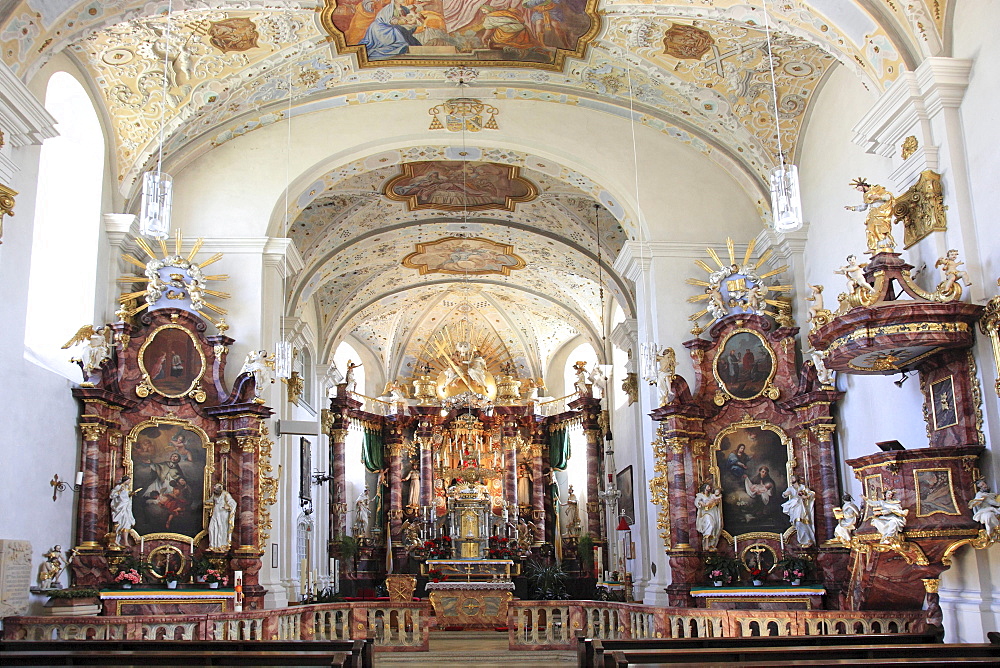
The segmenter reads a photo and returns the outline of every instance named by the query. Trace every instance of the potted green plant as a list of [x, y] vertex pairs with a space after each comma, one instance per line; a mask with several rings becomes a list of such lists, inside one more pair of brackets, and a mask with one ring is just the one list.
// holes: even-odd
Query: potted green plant
[[718, 587], [728, 585], [737, 580], [739, 576], [739, 571], [740, 565], [737, 559], [720, 554], [715, 554], [708, 556], [705, 560], [705, 575], [706, 579]]
[[565, 587], [569, 577], [559, 564], [536, 561], [528, 561], [525, 575], [529, 585], [530, 596], [532, 600], [562, 600], [570, 598]]
[[162, 579], [164, 583], [168, 589], [176, 589], [180, 575], [178, 573], [172, 570], [167, 570], [164, 574]]
[[777, 563], [775, 567], [781, 575], [784, 580], [795, 586], [800, 585], [802, 580], [807, 577], [811, 568], [810, 560], [800, 557], [789, 556], [784, 558]]
[[335, 558], [343, 560], [353, 560], [360, 552], [360, 543], [356, 538], [347, 534], [337, 534], [331, 541], [331, 553]]
[[204, 577], [206, 573], [211, 567], [211, 563], [207, 557], [202, 556], [192, 560], [191, 569], [191, 574], [195, 582], [204, 582]]

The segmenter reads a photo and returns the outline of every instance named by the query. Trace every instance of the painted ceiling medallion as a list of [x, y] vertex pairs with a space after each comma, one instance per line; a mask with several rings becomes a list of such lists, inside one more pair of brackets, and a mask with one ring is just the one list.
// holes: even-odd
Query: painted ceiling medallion
[[400, 174], [393, 178], [384, 186], [383, 193], [390, 199], [406, 202], [410, 211], [422, 209], [441, 209], [449, 211], [479, 211], [497, 209], [513, 211], [516, 204], [531, 201], [537, 197], [538, 189], [532, 182], [520, 176], [518, 167], [485, 162], [465, 161], [435, 161], [404, 163]]
[[212, 22], [209, 31], [210, 43], [224, 53], [245, 51], [258, 46], [259, 35], [256, 24], [248, 18], [241, 17]]
[[436, 273], [474, 275], [500, 274], [506, 276], [514, 269], [523, 269], [526, 265], [525, 261], [513, 252], [513, 246], [499, 243], [483, 238], [448, 237], [427, 243], [417, 243], [415, 252], [405, 257], [402, 263], [405, 267], [419, 270], [420, 274]]
[[665, 54], [680, 59], [700, 60], [704, 54], [716, 43], [712, 36], [706, 31], [690, 25], [678, 24], [674, 23], [664, 34], [663, 42]]
[[505, 65], [561, 70], [566, 57], [582, 58], [587, 47], [601, 30], [601, 20], [597, 10], [597, 0], [587, 0], [584, 6], [561, 3], [556, 0], [527, 0], [522, 3], [497, 2], [491, 5], [488, 0], [426, 0], [410, 5], [394, 0], [376, 0], [369, 2], [354, 0], [325, 0], [320, 23], [336, 44], [339, 53], [357, 53], [361, 67], [392, 65], [417, 66]]

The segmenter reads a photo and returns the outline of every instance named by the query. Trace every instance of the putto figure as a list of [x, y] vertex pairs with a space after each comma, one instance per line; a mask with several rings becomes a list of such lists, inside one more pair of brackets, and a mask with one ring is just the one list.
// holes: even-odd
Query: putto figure
[[938, 259], [935, 264], [935, 268], [940, 268], [944, 275], [944, 279], [937, 287], [937, 293], [955, 299], [960, 299], [962, 292], [962, 282], [967, 287], [973, 285], [967, 272], [959, 268], [964, 262], [958, 260], [958, 252], [955, 248], [947, 251], [946, 255]]

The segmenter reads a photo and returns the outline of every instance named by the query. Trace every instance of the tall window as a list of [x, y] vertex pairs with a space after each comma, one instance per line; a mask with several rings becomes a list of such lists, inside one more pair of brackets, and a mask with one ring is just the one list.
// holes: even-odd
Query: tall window
[[59, 348], [83, 324], [95, 324], [95, 291], [104, 167], [104, 140], [99, 122], [89, 97], [76, 79], [64, 72], [57, 72], [49, 79], [44, 105], [57, 121], [58, 136], [46, 140], [41, 147], [28, 295], [25, 338], [26, 356], [75, 382], [81, 380], [80, 371], [67, 361], [70, 355]]

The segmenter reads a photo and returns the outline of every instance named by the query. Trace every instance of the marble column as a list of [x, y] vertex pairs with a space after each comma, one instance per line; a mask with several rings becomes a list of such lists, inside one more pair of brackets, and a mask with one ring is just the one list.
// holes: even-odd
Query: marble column
[[837, 522], [832, 513], [833, 508], [841, 505], [836, 471], [837, 467], [836, 455], [833, 443], [833, 436], [836, 426], [832, 424], [823, 424], [810, 427], [811, 431], [819, 441], [819, 446], [813, 450], [819, 453], [817, 471], [811, 478], [812, 488], [817, 494], [815, 506], [816, 512], [815, 523], [817, 544], [821, 545], [825, 541], [833, 538]]
[[434, 501], [433, 496], [433, 464], [432, 455], [433, 453], [431, 436], [418, 436], [420, 456], [420, 504], [422, 508], [433, 505]]
[[238, 436], [236, 439], [241, 455], [238, 460], [240, 465], [239, 478], [238, 523], [234, 531], [234, 540], [238, 535], [238, 551], [257, 551], [255, 526], [257, 521], [257, 497], [256, 492], [258, 475], [256, 461], [256, 455], [259, 439], [254, 436]]
[[542, 456], [542, 444], [535, 442], [530, 446], [532, 487], [531, 491], [531, 503], [532, 509], [531, 520], [536, 524], [536, 540], [544, 541], [546, 526], [545, 501], [545, 493], [546, 485], [543, 477]]
[[504, 473], [504, 497], [507, 503], [510, 521], [514, 521], [514, 517], [517, 513], [517, 479], [518, 447], [521, 443], [519, 434], [514, 423], [504, 423], [504, 439], [503, 443], [505, 468]]
[[329, 509], [330, 538], [346, 533], [346, 517], [348, 506], [345, 489], [345, 445], [348, 432], [347, 428], [333, 428], [328, 431], [330, 442], [330, 454], [329, 469], [332, 480], [331, 498]]
[[603, 455], [603, 445], [601, 437], [602, 432], [600, 429], [586, 428], [585, 432], [587, 444], [587, 501], [586, 505], [587, 513], [587, 531], [597, 540], [604, 537], [603, 524], [601, 520], [601, 504], [599, 495], [600, 485], [600, 468]]
[[668, 463], [668, 476], [670, 489], [678, 491], [670, 496], [670, 521], [672, 529], [672, 536], [676, 541], [673, 547], [677, 549], [690, 549], [690, 526], [687, 500], [687, 478], [685, 470], [685, 448], [689, 439], [675, 437], [666, 439]]
[[[107, 430], [105, 425], [97, 423], [81, 423], [80, 428], [83, 438], [83, 448], [81, 468], [84, 474], [79, 503], [78, 546], [84, 549], [100, 549], [99, 540], [102, 534], [99, 527], [101, 515], [99, 490], [100, 484], [100, 450], [98, 441]], [[109, 520], [107, 531], [113, 530]], [[111, 471], [111, 477], [115, 476], [117, 472]], [[116, 479], [112, 484], [117, 483]]]
[[402, 468], [401, 454], [402, 450], [402, 441], [397, 441], [385, 444], [389, 454], [389, 502], [388, 515], [391, 534], [395, 540], [401, 536], [401, 528], [403, 515], [402, 504], [401, 474]]

